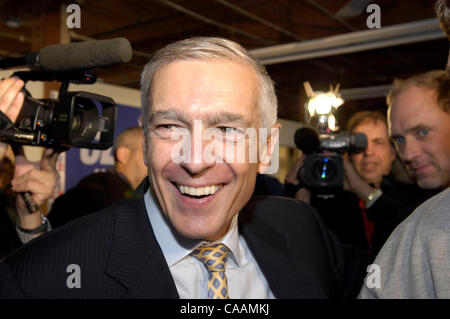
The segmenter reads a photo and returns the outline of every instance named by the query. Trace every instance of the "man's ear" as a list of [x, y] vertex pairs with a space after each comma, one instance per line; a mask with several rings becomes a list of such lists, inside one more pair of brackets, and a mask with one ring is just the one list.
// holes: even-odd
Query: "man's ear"
[[116, 154], [117, 161], [120, 163], [125, 164], [128, 162], [130, 155], [130, 151], [127, 147], [123, 146], [122, 146], [117, 149]]
[[[277, 172], [279, 167], [279, 134], [281, 127], [281, 123], [277, 123], [272, 126], [271, 131], [266, 134], [262, 135], [260, 129], [259, 140], [259, 151], [258, 173], [261, 174], [273, 174]], [[262, 137], [267, 136], [267, 139]]]
[[148, 149], [146, 134], [144, 133], [143, 132], [142, 141], [143, 159], [145, 166], [149, 166], [147, 161], [148, 157], [147, 155]]

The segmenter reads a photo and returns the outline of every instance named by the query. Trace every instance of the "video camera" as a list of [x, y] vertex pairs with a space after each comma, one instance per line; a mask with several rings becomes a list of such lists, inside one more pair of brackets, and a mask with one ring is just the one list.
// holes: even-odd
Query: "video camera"
[[[295, 142], [298, 148], [307, 155], [301, 168], [298, 173], [298, 178], [301, 182], [301, 186], [313, 190], [321, 190], [327, 192], [336, 189], [342, 188], [344, 181], [344, 172], [343, 160], [341, 154], [345, 152], [362, 152], [367, 146], [367, 137], [361, 133], [352, 134], [344, 132], [339, 134], [327, 134], [319, 136], [315, 129], [308, 127], [302, 127], [295, 132]], [[329, 151], [337, 153], [332, 155], [322, 154], [323, 151]]]
[[49, 46], [37, 52], [30, 53], [20, 58], [10, 58], [0, 60], [0, 69], [23, 65], [31, 67], [31, 71], [16, 72], [12, 75], [21, 78], [24, 82], [31, 81], [57, 81], [62, 82], [57, 99], [34, 99], [24, 88], [25, 99], [17, 120], [13, 123], [0, 111], [0, 141], [5, 141], [28, 145], [50, 147], [61, 150], [65, 150], [72, 146], [79, 148], [98, 149], [108, 149], [113, 143], [114, 134], [117, 112], [117, 106], [111, 98], [87, 92], [67, 92], [69, 83], [84, 84], [92, 84], [96, 82], [96, 74], [88, 69], [121, 63], [125, 63], [131, 60], [132, 52], [130, 43], [124, 37], [110, 40], [93, 41]]

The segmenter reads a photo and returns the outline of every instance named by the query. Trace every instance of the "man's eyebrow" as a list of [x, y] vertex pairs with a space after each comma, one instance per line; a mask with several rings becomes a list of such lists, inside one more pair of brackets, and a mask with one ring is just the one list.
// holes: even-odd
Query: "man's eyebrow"
[[226, 112], [218, 112], [216, 113], [208, 114], [206, 117], [207, 124], [212, 126], [213, 125], [229, 123], [238, 123], [243, 125], [247, 127], [250, 126], [250, 121], [246, 119], [243, 115], [239, 114], [232, 113]]
[[[208, 113], [201, 117], [202, 120], [205, 120], [207, 125], [211, 126], [220, 124], [231, 123], [236, 123], [247, 127], [251, 126], [250, 121], [240, 114], [233, 113], [227, 112], [216, 112], [212, 113]], [[187, 113], [181, 110], [177, 109], [170, 109], [162, 111], [153, 111], [150, 115], [149, 123], [159, 120], [164, 120], [175, 121], [184, 123], [188, 124], [190, 122], [190, 118]]]
[[424, 124], [418, 124], [414, 126], [406, 129], [405, 132], [406, 133], [411, 133], [416, 132], [422, 129], [427, 128], [428, 128], [428, 126]]
[[188, 123], [188, 118], [184, 112], [177, 109], [167, 109], [169, 110], [161, 111], [152, 111], [150, 115], [149, 122], [151, 123], [157, 120], [167, 120]]

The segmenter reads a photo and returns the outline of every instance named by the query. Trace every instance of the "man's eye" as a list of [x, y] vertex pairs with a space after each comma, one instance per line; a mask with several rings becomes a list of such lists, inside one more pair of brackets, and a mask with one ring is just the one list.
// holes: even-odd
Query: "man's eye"
[[238, 129], [237, 128], [222, 126], [216, 128], [218, 129], [223, 133], [238, 133]]
[[392, 139], [395, 144], [400, 145], [403, 143], [404, 143], [404, 138], [402, 137], [393, 137]]
[[176, 128], [176, 125], [170, 124], [159, 124], [161, 125], [157, 125], [156, 128], [159, 129], [165, 129], [170, 130]]
[[421, 129], [418, 131], [418, 135], [421, 137], [422, 137], [426, 136], [429, 132], [429, 130], [427, 129]]

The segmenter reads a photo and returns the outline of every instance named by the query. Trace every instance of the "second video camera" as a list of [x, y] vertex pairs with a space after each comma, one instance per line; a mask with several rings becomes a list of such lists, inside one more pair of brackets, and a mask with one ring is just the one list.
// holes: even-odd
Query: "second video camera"
[[[304, 127], [297, 130], [295, 137], [295, 142], [297, 146], [303, 153], [307, 154], [303, 166], [298, 173], [298, 178], [301, 182], [301, 185], [309, 189], [331, 189], [342, 188], [344, 181], [344, 170], [343, 159], [340, 154], [347, 152], [360, 152], [366, 149], [367, 145], [367, 139], [365, 135], [361, 133], [351, 134], [346, 132], [334, 135], [325, 135], [320, 137], [313, 128]], [[323, 154], [324, 151], [332, 152], [337, 154]]]

